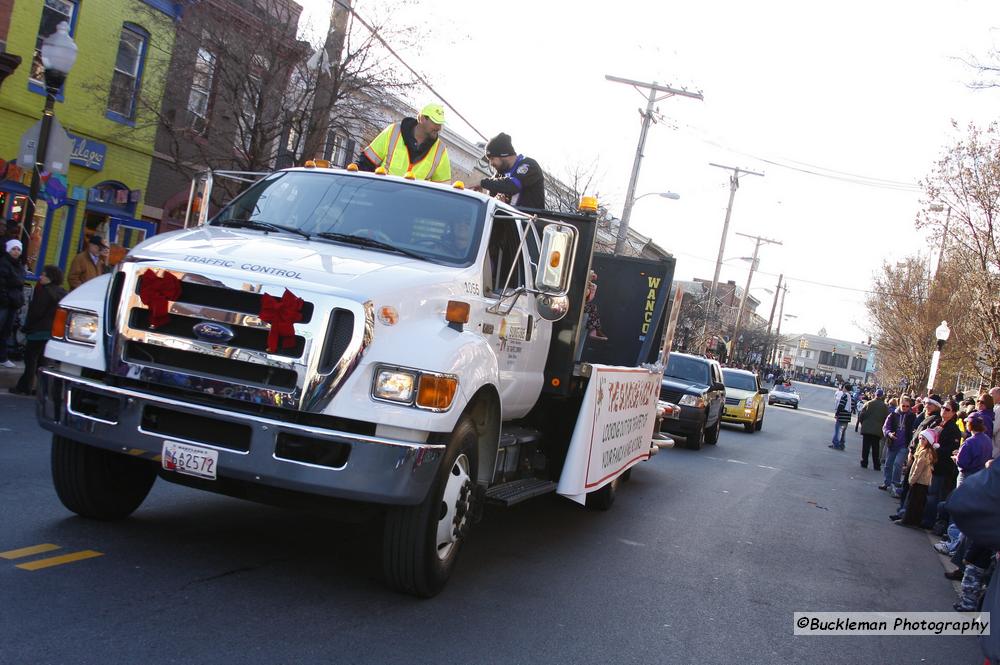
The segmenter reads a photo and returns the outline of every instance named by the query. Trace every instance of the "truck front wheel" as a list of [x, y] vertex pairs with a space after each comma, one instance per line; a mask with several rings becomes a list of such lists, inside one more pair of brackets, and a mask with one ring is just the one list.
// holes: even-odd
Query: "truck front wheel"
[[101, 520], [116, 520], [125, 518], [139, 507], [148, 494], [156, 478], [157, 466], [150, 461], [90, 446], [59, 436], [52, 436], [51, 467], [54, 486], [60, 500], [67, 509], [83, 517]]
[[383, 539], [383, 567], [387, 584], [395, 590], [421, 597], [432, 597], [441, 591], [451, 574], [471, 521], [475, 486], [478, 467], [477, 450], [478, 434], [472, 420], [463, 417], [453, 431], [435, 482], [423, 503], [413, 506], [391, 507], [387, 513]]

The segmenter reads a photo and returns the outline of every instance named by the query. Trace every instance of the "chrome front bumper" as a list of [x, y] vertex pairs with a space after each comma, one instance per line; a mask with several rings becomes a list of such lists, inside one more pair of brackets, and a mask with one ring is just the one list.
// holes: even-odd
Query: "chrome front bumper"
[[[388, 504], [413, 505], [424, 499], [435, 477], [445, 446], [407, 442], [288, 423], [278, 420], [199, 405], [125, 388], [108, 386], [99, 381], [71, 375], [50, 369], [42, 369], [39, 374], [37, 412], [41, 426], [54, 433], [85, 444], [136, 456], [158, 459], [166, 439], [219, 450], [218, 471], [220, 477], [267, 486], [350, 500]], [[143, 429], [143, 411], [148, 406], [167, 408], [174, 412], [250, 427], [249, 450], [234, 450], [191, 438], [179, 438]], [[282, 433], [351, 447], [346, 462], [336, 468], [281, 458], [276, 455], [276, 442]], [[114, 417], [76, 412], [71, 407], [70, 397], [74, 389], [115, 400], [117, 407]]]

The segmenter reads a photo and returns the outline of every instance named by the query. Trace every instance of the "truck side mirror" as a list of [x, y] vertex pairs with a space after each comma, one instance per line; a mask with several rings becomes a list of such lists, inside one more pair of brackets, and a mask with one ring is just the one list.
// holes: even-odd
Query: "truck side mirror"
[[541, 293], [536, 296], [536, 308], [538, 313], [541, 318], [547, 321], [554, 322], [561, 320], [567, 313], [569, 309], [569, 300], [567, 296], [563, 296], [544, 293]]
[[555, 294], [564, 295], [568, 289], [572, 271], [573, 259], [575, 255], [577, 237], [575, 229], [571, 226], [559, 224], [549, 224], [543, 230], [540, 254], [539, 265], [535, 275], [535, 289], [544, 294]]

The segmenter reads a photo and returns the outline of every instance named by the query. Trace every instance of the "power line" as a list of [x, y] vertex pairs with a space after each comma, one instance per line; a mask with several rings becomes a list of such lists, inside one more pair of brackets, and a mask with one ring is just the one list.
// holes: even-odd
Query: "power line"
[[874, 177], [837, 170], [791, 159], [772, 159], [763, 157], [731, 147], [716, 139], [710, 138], [708, 132], [703, 129], [685, 122], [684, 127], [702, 136], [696, 138], [701, 142], [778, 167], [820, 177], [832, 179], [854, 184], [897, 191], [922, 191], [917, 183]]

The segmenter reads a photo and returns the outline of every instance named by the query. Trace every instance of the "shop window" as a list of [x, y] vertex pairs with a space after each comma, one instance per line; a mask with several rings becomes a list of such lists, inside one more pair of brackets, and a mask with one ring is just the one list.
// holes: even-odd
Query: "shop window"
[[200, 48], [197, 55], [188, 103], [188, 111], [190, 127], [193, 131], [199, 134], [204, 134], [207, 129], [211, 97], [217, 62], [215, 54], [204, 48]]
[[149, 35], [145, 30], [136, 25], [125, 23], [122, 29], [115, 63], [113, 71], [106, 115], [111, 119], [121, 122], [131, 122], [135, 117], [137, 100], [140, 88], [141, 77]]
[[44, 80], [44, 67], [41, 60], [41, 47], [44, 39], [55, 32], [58, 24], [64, 21], [70, 25], [69, 35], [74, 37], [77, 9], [78, 11], [78, 0], [44, 0], [43, 8], [29, 75], [29, 88], [45, 95]]

